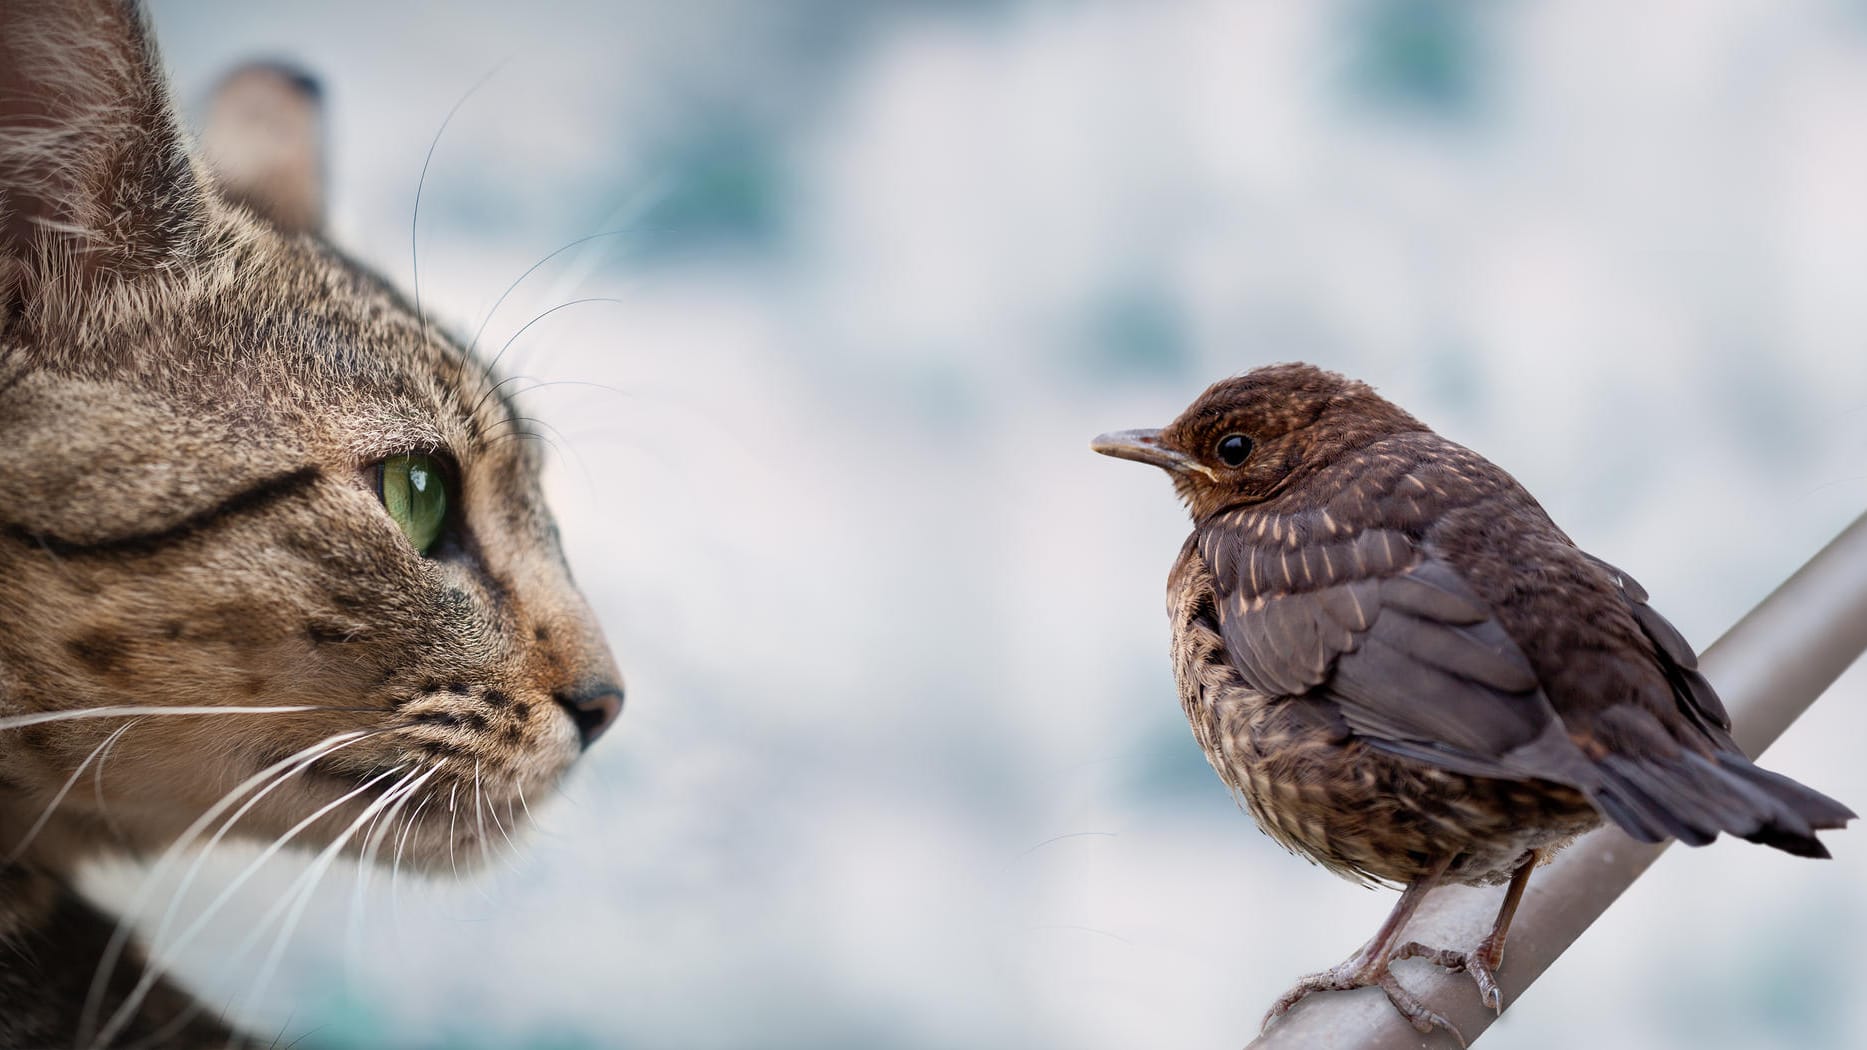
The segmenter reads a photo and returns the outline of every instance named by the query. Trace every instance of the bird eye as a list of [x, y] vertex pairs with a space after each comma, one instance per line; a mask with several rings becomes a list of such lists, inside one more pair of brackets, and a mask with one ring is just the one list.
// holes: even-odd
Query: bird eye
[[388, 513], [419, 553], [426, 555], [441, 533], [447, 512], [447, 496], [443, 470], [436, 457], [420, 454], [390, 456], [376, 465], [376, 492]]
[[1216, 454], [1222, 462], [1231, 467], [1238, 467], [1248, 458], [1253, 446], [1251, 440], [1243, 434], [1232, 433], [1220, 438], [1216, 446]]

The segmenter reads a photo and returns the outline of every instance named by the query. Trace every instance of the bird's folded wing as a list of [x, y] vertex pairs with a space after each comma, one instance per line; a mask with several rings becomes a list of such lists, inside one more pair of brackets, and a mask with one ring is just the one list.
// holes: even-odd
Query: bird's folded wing
[[1247, 684], [1262, 692], [1337, 705], [1350, 729], [1383, 749], [1474, 775], [1591, 781], [1588, 762], [1568, 739], [1526, 656], [1456, 570], [1394, 530], [1367, 530], [1347, 539], [1291, 545], [1217, 528], [1202, 537], [1201, 553], [1213, 571], [1220, 628], [1229, 658]]
[[1584, 552], [1587, 558], [1616, 582], [1636, 621], [1653, 644], [1655, 656], [1672, 689], [1681, 710], [1723, 750], [1738, 751], [1729, 734], [1731, 727], [1730, 717], [1717, 693], [1698, 668], [1697, 654], [1676, 628], [1648, 604], [1648, 593], [1638, 582], [1617, 567]]

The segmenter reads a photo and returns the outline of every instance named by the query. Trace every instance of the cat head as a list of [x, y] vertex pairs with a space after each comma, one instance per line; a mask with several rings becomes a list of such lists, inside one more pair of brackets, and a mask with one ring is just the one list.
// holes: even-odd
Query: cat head
[[[0, 829], [19, 829], [58, 798], [41, 855], [81, 854], [113, 836], [143, 848], [164, 844], [204, 817], [239, 817], [232, 834], [273, 838], [309, 819], [296, 841], [329, 846], [379, 814], [409, 830], [402, 846], [415, 863], [469, 863], [512, 827], [621, 710], [621, 680], [594, 618], [573, 583], [539, 487], [539, 445], [485, 367], [386, 284], [320, 240], [316, 88], [280, 70], [252, 69], [229, 81], [213, 105], [207, 162], [189, 155], [140, 12], [115, 0], [7, 0], [0, 20]], [[99, 786], [62, 792], [82, 774]]]

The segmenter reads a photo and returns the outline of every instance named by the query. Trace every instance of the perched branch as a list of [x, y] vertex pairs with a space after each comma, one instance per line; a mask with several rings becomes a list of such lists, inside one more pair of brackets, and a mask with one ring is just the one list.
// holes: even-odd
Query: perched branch
[[[1867, 648], [1867, 518], [1864, 514], [1714, 644], [1703, 656], [1702, 666], [1731, 711], [1737, 741], [1753, 758], [1769, 745]], [[1637, 843], [1613, 827], [1590, 833], [1535, 874], [1511, 927], [1500, 978], [1508, 1000], [1521, 995], [1666, 848]], [[1267, 1050], [1328, 1047], [1349, 1050], [1409, 1050], [1458, 1046], [1450, 1033], [1419, 1034], [1406, 1024], [1378, 990], [1364, 989], [1358, 992], [1315, 995], [1300, 1004], [1250, 1046]], [[1475, 944], [1488, 929], [1498, 904], [1499, 890], [1454, 886], [1432, 892], [1408, 928], [1410, 937], [1430, 944]], [[1468, 976], [1421, 966], [1406, 973], [1406, 983], [1427, 1005], [1450, 1019], [1468, 1040], [1475, 1040], [1496, 1018], [1482, 1005]]]

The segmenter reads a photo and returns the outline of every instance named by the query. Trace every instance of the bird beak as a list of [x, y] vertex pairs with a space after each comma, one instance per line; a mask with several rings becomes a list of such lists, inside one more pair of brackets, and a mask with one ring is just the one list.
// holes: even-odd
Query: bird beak
[[1134, 429], [1103, 434], [1093, 440], [1090, 445], [1093, 451], [1109, 456], [1153, 465], [1175, 473], [1200, 473], [1211, 479], [1215, 477], [1210, 468], [1181, 452], [1160, 443], [1160, 429]]

